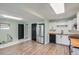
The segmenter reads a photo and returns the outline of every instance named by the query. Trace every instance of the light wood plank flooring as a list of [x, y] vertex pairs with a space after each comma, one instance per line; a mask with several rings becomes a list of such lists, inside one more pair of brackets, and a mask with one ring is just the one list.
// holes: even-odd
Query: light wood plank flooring
[[68, 55], [69, 54], [69, 50], [67, 46], [60, 45], [51, 43], [52, 44], [45, 44], [47, 45], [37, 43], [37, 42], [32, 41], [29, 41], [25, 42], [18, 44], [5, 48], [0, 49], [0, 55]]

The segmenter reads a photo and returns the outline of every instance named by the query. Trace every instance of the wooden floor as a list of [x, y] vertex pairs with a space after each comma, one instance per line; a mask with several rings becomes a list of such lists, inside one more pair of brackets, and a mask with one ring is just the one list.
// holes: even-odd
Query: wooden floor
[[29, 42], [25, 42], [18, 44], [5, 48], [0, 49], [0, 55], [68, 55], [69, 54], [69, 50], [67, 46], [64, 46], [51, 43], [53, 44], [45, 44], [47, 45], [36, 43], [38, 42], [31, 41], [27, 41]]

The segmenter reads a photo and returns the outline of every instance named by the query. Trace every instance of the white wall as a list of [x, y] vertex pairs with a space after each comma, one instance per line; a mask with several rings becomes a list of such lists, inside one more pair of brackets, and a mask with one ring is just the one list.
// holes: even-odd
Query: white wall
[[48, 44], [49, 42], [49, 21], [47, 21], [49, 20], [45, 21], [45, 44]]
[[77, 29], [79, 32], [79, 12], [77, 12]]
[[32, 38], [31, 33], [31, 23], [29, 21], [28, 26], [28, 40], [31, 40], [31, 36]]

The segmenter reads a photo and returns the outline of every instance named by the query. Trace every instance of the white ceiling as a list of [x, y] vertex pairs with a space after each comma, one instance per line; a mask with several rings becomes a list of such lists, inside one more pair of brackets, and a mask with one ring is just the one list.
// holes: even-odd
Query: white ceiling
[[75, 16], [78, 10], [79, 12], [79, 4], [77, 3], [72, 3], [74, 4], [70, 3], [65, 3], [65, 13], [60, 14], [56, 14], [53, 9], [52, 9], [48, 3], [8, 3], [10, 4], [6, 3], [2, 4], [4, 3], [0, 3], [0, 14], [7, 14], [13, 16], [19, 17], [24, 19], [25, 20], [52, 20], [59, 19], [57, 20], [71, 17], [73, 17], [74, 14]]

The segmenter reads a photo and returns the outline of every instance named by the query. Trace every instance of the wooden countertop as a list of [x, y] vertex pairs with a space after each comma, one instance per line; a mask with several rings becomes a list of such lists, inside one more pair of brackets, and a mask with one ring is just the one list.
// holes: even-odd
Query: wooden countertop
[[70, 37], [71, 43], [72, 46], [75, 47], [79, 48], [79, 38], [76, 38], [72, 37], [74, 38]]
[[61, 33], [49, 32], [49, 34], [53, 34], [64, 35], [79, 35], [79, 31], [77, 34], [77, 32], [73, 33], [65, 33], [61, 34]]
[[49, 34], [54, 34], [63, 35], [79, 35], [79, 31], [70, 31], [67, 33], [64, 32], [63, 34], [60, 33], [62, 32], [58, 33], [55, 31], [49, 31]]
[[77, 38], [79, 38], [79, 34], [73, 33], [75, 34], [65, 34], [57, 33], [49, 32], [49, 34], [53, 34], [60, 35], [66, 35], [70, 37]]

